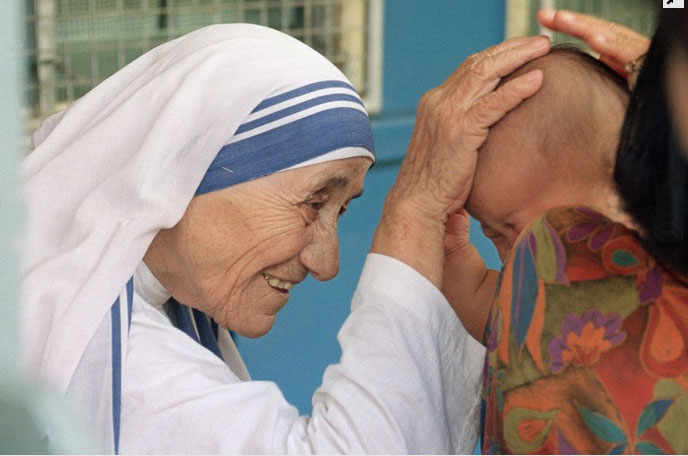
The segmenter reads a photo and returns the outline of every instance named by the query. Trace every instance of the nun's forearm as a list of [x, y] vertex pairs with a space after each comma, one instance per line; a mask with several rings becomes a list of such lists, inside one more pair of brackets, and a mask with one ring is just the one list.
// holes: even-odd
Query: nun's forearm
[[385, 255], [403, 262], [413, 268], [435, 285], [439, 289], [442, 283], [444, 259], [443, 247], [445, 228], [444, 223], [440, 218], [429, 215], [421, 205], [408, 201], [397, 201], [391, 193], [387, 199], [381, 220], [376, 231], [372, 245], [371, 252]]

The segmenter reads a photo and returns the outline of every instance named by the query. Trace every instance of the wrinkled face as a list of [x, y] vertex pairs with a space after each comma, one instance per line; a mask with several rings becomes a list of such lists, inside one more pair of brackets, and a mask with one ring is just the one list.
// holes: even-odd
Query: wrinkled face
[[207, 313], [221, 325], [247, 337], [260, 337], [271, 329], [277, 312], [287, 303], [290, 290], [310, 273], [318, 280], [331, 280], [338, 272], [337, 222], [351, 200], [361, 194], [365, 173], [373, 161], [364, 157], [354, 157], [281, 172], [218, 191], [194, 197], [181, 221], [173, 228], [159, 232], [145, 257], [146, 263], [161, 282], [178, 301]]

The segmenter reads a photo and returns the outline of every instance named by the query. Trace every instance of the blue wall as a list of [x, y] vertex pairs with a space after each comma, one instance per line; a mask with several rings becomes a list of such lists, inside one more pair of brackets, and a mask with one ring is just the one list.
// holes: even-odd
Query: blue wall
[[[339, 360], [340, 352], [335, 336], [349, 312], [349, 305], [380, 214], [384, 198], [396, 175], [411, 134], [417, 102], [426, 90], [441, 83], [468, 55], [502, 41], [504, 28], [504, 0], [479, 1], [457, 0], [386, 0], [384, 21], [383, 110], [372, 122], [379, 161], [367, 176], [363, 198], [354, 201], [340, 223], [340, 274], [333, 281], [320, 283], [310, 278], [294, 290], [288, 304], [280, 313], [272, 331], [260, 339], [252, 340], [238, 337], [238, 345], [254, 380], [274, 380], [282, 389], [288, 401], [297, 406], [303, 415], [311, 412], [311, 394], [320, 384], [326, 366]], [[476, 226], [472, 226], [472, 237], [490, 267], [498, 268], [500, 264], [495, 251]]]

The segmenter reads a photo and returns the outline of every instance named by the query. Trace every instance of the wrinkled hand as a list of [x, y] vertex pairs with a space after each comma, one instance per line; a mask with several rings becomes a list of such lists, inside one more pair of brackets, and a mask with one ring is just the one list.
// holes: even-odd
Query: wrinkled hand
[[448, 217], [463, 206], [469, 194], [477, 160], [477, 151], [486, 138], [489, 128], [501, 119], [504, 115], [538, 90], [542, 82], [542, 71], [535, 70], [512, 80], [495, 90], [501, 78], [507, 75], [528, 61], [548, 53], [550, 41], [545, 37], [528, 37], [524, 38], [513, 38], [470, 57], [441, 85], [427, 92], [419, 103], [416, 121], [410, 144], [396, 181], [388, 198], [388, 202], [403, 200], [415, 205], [417, 210], [444, 223]]
[[527, 62], [548, 53], [550, 41], [545, 37], [513, 38], [470, 57], [454, 71], [442, 85], [427, 92], [422, 98], [418, 107], [416, 122], [410, 144], [396, 180], [386, 200], [382, 218], [374, 239], [372, 251], [394, 257], [412, 266], [439, 287], [442, 281], [443, 247], [445, 224], [450, 216], [463, 207], [471, 190], [477, 159], [478, 149], [485, 140], [490, 127], [540, 88], [543, 76], [541, 70], [535, 70], [511, 80], [497, 89], [500, 79]]
[[650, 42], [649, 38], [622, 25], [587, 15], [565, 10], [552, 10], [542, 9], [537, 14], [537, 18], [542, 25], [552, 30], [565, 33], [583, 40], [594, 50], [600, 54], [600, 60], [624, 78], [629, 77], [625, 66], [647, 52]]

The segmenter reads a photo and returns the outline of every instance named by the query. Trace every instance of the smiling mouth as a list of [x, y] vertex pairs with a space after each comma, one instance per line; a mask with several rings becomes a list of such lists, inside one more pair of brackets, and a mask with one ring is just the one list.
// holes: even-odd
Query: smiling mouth
[[294, 286], [296, 282], [292, 282], [276, 278], [268, 275], [262, 272], [262, 275], [270, 287], [282, 293], [288, 293]]

